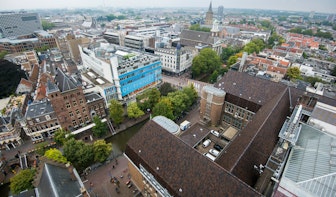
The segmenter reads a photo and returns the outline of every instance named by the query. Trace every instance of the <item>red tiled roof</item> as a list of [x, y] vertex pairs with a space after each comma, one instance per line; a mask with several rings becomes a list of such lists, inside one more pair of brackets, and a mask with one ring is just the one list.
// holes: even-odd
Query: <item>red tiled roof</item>
[[286, 74], [287, 69], [285, 68], [278, 67], [272, 66], [268, 66], [267, 69], [267, 71], [278, 73], [282, 74]]

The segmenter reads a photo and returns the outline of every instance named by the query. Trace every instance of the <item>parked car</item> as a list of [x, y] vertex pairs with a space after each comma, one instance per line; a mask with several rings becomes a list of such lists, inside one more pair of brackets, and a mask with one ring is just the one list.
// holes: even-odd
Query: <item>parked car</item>
[[218, 156], [220, 152], [214, 149], [210, 149], [209, 152], [210, 153], [215, 156], [217, 157]]
[[204, 148], [208, 147], [211, 143], [211, 141], [212, 140], [208, 139], [203, 142], [203, 146]]
[[218, 131], [212, 130], [210, 132], [217, 137], [220, 137], [220, 135]]
[[217, 144], [215, 144], [214, 147], [214, 149], [218, 150], [216, 151], [220, 151], [224, 148], [223, 147]]

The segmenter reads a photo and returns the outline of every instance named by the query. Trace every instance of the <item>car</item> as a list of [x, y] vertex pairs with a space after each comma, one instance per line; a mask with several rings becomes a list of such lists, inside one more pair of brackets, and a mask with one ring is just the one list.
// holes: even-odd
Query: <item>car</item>
[[214, 149], [210, 149], [209, 152], [210, 153], [214, 156], [217, 157], [218, 156], [220, 152]]
[[211, 141], [212, 140], [208, 139], [203, 142], [203, 146], [204, 148], [208, 147], [211, 143]]
[[216, 151], [220, 151], [224, 148], [223, 147], [217, 144], [215, 144], [214, 147], [214, 149], [218, 150]]
[[212, 130], [210, 131], [214, 136], [219, 137], [220, 137], [220, 135], [218, 131]]

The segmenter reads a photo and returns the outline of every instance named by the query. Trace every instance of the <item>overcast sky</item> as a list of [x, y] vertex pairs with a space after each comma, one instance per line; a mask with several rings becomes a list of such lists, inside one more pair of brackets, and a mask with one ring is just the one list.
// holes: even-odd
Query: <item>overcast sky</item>
[[[1, 2], [0, 10], [34, 9], [41, 8], [74, 8], [112, 7], [134, 8], [139, 7], [203, 7], [207, 8], [209, 6], [210, 0], [0, 0]], [[226, 8], [272, 9], [281, 10], [308, 11], [336, 13], [336, 0], [212, 0], [214, 10], [219, 6], [222, 5]]]

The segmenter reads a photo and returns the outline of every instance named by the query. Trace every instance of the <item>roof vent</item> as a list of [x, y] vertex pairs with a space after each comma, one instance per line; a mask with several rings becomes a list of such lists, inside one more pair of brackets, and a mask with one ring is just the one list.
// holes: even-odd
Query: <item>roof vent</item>
[[141, 153], [141, 150], [137, 151], [140, 153]]
[[179, 192], [183, 193], [181, 192], [183, 191], [182, 188], [179, 188]]
[[157, 172], [159, 169], [159, 167], [156, 167]]

